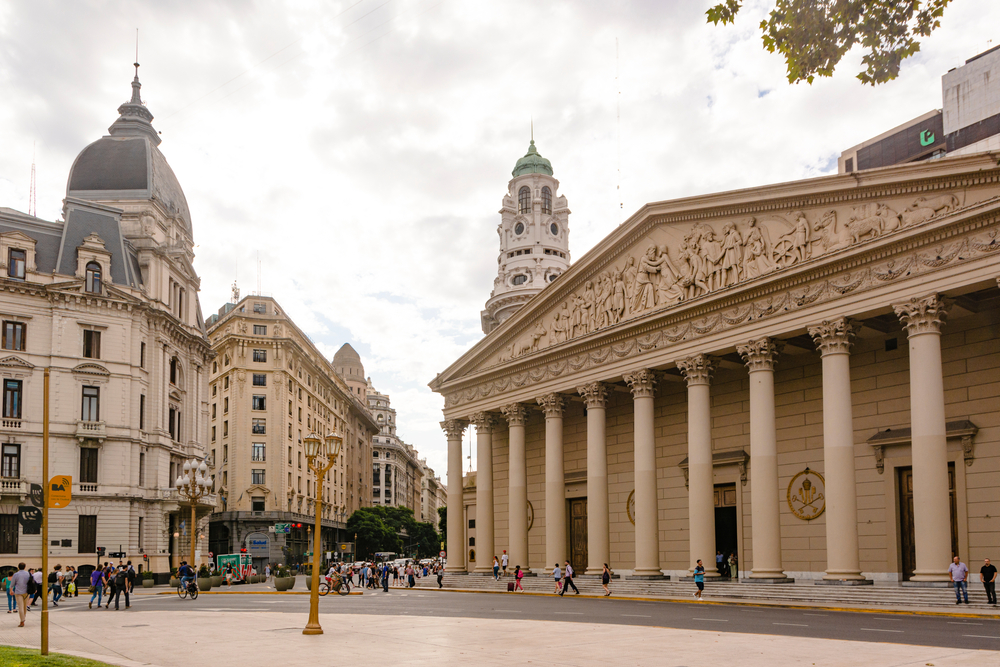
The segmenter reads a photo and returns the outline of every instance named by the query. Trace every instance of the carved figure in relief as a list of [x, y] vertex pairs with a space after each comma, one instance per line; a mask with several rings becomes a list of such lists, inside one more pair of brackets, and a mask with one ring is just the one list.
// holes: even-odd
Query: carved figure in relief
[[584, 312], [584, 319], [587, 325], [587, 330], [592, 331], [596, 330], [596, 309], [594, 284], [593, 281], [588, 281], [584, 290], [582, 308]]
[[914, 204], [907, 208], [913, 210], [924, 208], [933, 210], [935, 215], [944, 215], [950, 213], [958, 208], [960, 204], [958, 197], [952, 194], [947, 194], [929, 198], [922, 196], [915, 199]]
[[853, 208], [847, 224], [848, 229], [853, 243], [856, 243], [871, 233], [871, 238], [878, 238], [883, 233], [895, 230], [899, 224], [899, 215], [883, 204], [877, 203], [866, 203]]
[[723, 287], [722, 276], [723, 272], [722, 265], [723, 252], [722, 243], [715, 238], [714, 231], [710, 227], [702, 226], [700, 249], [704, 264], [704, 271], [709, 292]]
[[624, 268], [620, 270], [614, 270], [612, 273], [613, 290], [612, 299], [612, 308], [611, 310], [613, 323], [617, 324], [625, 317], [627, 298], [623, 274]]
[[823, 214], [813, 227], [813, 231], [818, 235], [814, 239], [814, 243], [819, 242], [822, 246], [823, 252], [834, 250], [847, 245], [841, 234], [838, 224], [836, 210], [830, 210]]
[[733, 285], [740, 281], [740, 271], [742, 260], [743, 240], [735, 224], [730, 222], [723, 227], [722, 257], [721, 263], [722, 286]]
[[530, 351], [537, 351], [539, 342], [546, 335], [547, 331], [541, 322], [537, 322], [532, 335], [530, 346]]
[[610, 324], [610, 304], [613, 288], [607, 273], [605, 272], [598, 278], [595, 293], [595, 329], [604, 328]]
[[568, 340], [570, 334], [571, 322], [570, 323], [571, 316], [567, 302], [563, 302], [561, 309], [553, 314], [549, 337], [550, 344], [554, 344]]
[[629, 310], [629, 305], [633, 296], [634, 292], [637, 275], [636, 257], [630, 256], [626, 261], [625, 266], [623, 270], [622, 277], [624, 281], [626, 300], [626, 310]]
[[795, 219], [792, 230], [781, 236], [775, 246], [774, 260], [781, 266], [789, 266], [796, 263], [800, 263], [810, 258], [812, 241], [811, 228], [805, 215], [802, 211], [798, 211], [793, 214]]
[[588, 333], [588, 324], [584, 307], [584, 298], [576, 293], [573, 297], [572, 329], [571, 334], [574, 337]]
[[745, 221], [749, 228], [744, 249], [744, 279], [751, 279], [767, 273], [775, 268], [772, 258], [772, 248], [767, 230], [758, 224], [756, 218], [752, 217]]

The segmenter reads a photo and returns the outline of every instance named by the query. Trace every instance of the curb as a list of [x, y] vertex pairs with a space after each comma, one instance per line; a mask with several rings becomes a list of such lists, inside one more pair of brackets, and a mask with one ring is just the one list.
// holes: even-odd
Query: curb
[[[199, 591], [199, 597], [203, 595], [274, 595], [278, 594], [285, 595], [310, 595], [311, 591], [279, 591], [272, 590], [268, 591]], [[167, 595], [176, 595], [176, 591], [164, 591], [151, 594], [160, 596]], [[352, 590], [348, 595], [363, 595], [363, 591]], [[339, 594], [330, 593], [336, 597], [340, 597]]]
[[[844, 607], [816, 606], [805, 604], [791, 604], [776, 602], [752, 602], [737, 600], [712, 600], [706, 599], [701, 602], [682, 598], [661, 598], [634, 596], [611, 596], [608, 600], [621, 600], [699, 605], [739, 606], [830, 611], [855, 613], [908, 615], [940, 617], [990, 619], [1000, 621], [1000, 615], [984, 613], [961, 613], [938, 611], [888, 609], [881, 609], [866, 607]], [[507, 595], [508, 591], [498, 591], [474, 589], [440, 589], [427, 587], [420, 590], [442, 593], [471, 593], [495, 595]], [[554, 597], [559, 594], [530, 591], [523, 591], [523, 595], [533, 596]], [[582, 594], [579, 596], [589, 599], [600, 599], [606, 596]]]

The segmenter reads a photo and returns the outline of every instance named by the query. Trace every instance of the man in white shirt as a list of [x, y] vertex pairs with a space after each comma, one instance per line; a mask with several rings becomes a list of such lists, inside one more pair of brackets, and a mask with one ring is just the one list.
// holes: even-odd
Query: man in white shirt
[[504, 550], [501, 559], [501, 565], [504, 576], [507, 576], [507, 571], [509, 558], [506, 550]]
[[43, 574], [40, 569], [37, 570], [31, 575], [36, 585], [35, 592], [31, 600], [31, 607], [36, 604], [39, 597], [47, 593], [44, 583]]
[[565, 594], [569, 587], [572, 587], [577, 595], [579, 595], [579, 591], [573, 581], [574, 571], [568, 560], [565, 561], [564, 576], [564, 581], [562, 591], [558, 594], [561, 596]]

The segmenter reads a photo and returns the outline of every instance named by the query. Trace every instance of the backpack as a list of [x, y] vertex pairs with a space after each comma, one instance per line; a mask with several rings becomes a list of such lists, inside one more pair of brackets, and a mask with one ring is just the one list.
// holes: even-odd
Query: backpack
[[127, 580], [127, 576], [125, 572], [120, 570], [115, 577], [115, 584], [116, 588], [122, 589], [125, 587]]

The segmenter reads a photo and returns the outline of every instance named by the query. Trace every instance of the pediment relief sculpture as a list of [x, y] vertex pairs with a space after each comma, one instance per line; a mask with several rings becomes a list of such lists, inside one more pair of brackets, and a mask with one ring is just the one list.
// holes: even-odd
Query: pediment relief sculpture
[[616, 325], [654, 310], [667, 308], [816, 259], [826, 254], [937, 219], [961, 208], [960, 196], [948, 194], [926, 195], [897, 202], [863, 202], [828, 208], [762, 214], [686, 224], [664, 223], [651, 230], [644, 240], [633, 245], [621, 259], [599, 273], [585, 278], [574, 292], [502, 350], [488, 367]]

